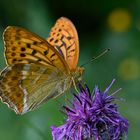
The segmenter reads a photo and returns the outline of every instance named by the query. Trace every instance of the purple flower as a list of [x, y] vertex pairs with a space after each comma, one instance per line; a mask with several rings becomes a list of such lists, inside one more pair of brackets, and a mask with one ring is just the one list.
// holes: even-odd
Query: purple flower
[[51, 127], [52, 129], [53, 140], [121, 140], [124, 136], [126, 140], [128, 129], [128, 120], [121, 116], [119, 112], [118, 111], [118, 106], [113, 102], [115, 101], [114, 94], [108, 94], [109, 92], [110, 87], [111, 87], [115, 80], [113, 80], [109, 87], [103, 92], [100, 91], [97, 86], [95, 88], [93, 93], [91, 93], [86, 85], [85, 84], [85, 89], [80, 83], [79, 86], [80, 92], [77, 94], [73, 94], [74, 96], [71, 107], [63, 106], [64, 110], [67, 115], [66, 123], [58, 127], [54, 126]]

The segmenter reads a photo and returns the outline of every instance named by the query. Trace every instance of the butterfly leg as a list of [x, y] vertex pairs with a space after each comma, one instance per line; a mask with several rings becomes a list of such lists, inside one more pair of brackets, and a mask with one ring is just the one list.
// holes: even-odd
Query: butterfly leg
[[73, 77], [72, 78], [73, 84], [75, 89], [77, 93], [79, 93], [78, 89], [77, 89], [75, 81]]

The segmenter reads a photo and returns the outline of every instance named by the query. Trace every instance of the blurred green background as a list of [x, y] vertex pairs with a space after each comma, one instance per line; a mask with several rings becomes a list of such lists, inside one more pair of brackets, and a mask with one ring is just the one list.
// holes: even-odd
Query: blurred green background
[[[110, 48], [111, 50], [108, 54], [97, 60], [85, 66], [85, 73], [83, 77], [84, 80], [88, 85], [91, 90], [98, 84], [102, 91], [107, 87], [114, 77], [116, 79], [116, 83], [112, 87], [112, 92], [121, 87], [123, 89], [117, 94], [117, 98], [124, 98], [126, 101], [116, 101], [120, 106], [120, 111], [122, 115], [129, 119], [130, 125], [129, 129], [128, 140], [138, 140], [140, 135], [140, 59], [140, 1], [138, 0], [130, 1], [132, 0], [119, 0], [115, 1], [109, 0], [97, 0], [99, 1], [91, 0], [72, 0], [68, 1], [64, 0], [22, 0], [24, 1], [16, 0], [0, 0], [0, 5], [0, 71], [6, 66], [4, 56], [4, 47], [2, 38], [2, 34], [7, 25], [14, 25], [26, 28], [36, 33], [44, 38], [48, 36], [50, 29], [59, 17], [64, 16], [72, 20], [76, 27], [79, 35], [80, 45], [80, 52], [79, 65], [83, 64], [83, 63], [102, 52], [106, 48]], [[0, 102], [0, 140], [52, 140], [50, 125], [54, 125], [58, 126], [62, 124], [65, 118], [63, 114], [59, 111], [61, 109], [59, 104], [65, 104], [65, 99], [69, 98], [70, 91], [66, 94], [61, 96], [55, 100], [50, 101], [36, 110], [28, 113], [22, 116], [18, 116], [5, 105]]]

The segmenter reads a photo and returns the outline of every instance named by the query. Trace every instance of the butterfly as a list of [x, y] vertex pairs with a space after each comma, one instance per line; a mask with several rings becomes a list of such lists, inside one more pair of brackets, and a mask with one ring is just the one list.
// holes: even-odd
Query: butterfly
[[5, 54], [7, 65], [5, 69], [1, 72], [0, 77], [0, 97], [3, 102], [7, 104], [9, 108], [10, 108], [16, 112], [16, 114], [23, 114], [36, 108], [42, 104], [53, 98], [55, 98], [63, 93], [69, 89], [74, 85], [81, 80], [84, 69], [83, 67], [77, 67], [78, 60], [79, 54], [79, 44], [77, 32], [75, 27], [71, 21], [64, 17], [62, 17], [57, 20], [55, 24], [52, 28], [50, 32], [49, 36], [46, 40], [31, 32], [25, 29], [18, 27], [12, 26], [8, 26], [5, 30], [3, 36], [4, 43], [5, 49]]

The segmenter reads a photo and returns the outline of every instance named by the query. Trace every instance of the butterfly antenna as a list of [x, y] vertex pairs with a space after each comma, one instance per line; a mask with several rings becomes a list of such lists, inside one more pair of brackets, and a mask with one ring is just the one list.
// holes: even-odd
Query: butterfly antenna
[[89, 60], [85, 63], [81, 65], [81, 67], [86, 65], [90, 63], [91, 62], [92, 62], [97, 59], [101, 57], [107, 53], [109, 51], [110, 51], [109, 47], [108, 49], [104, 50], [102, 53], [95, 57], [91, 57], [93, 58]]

